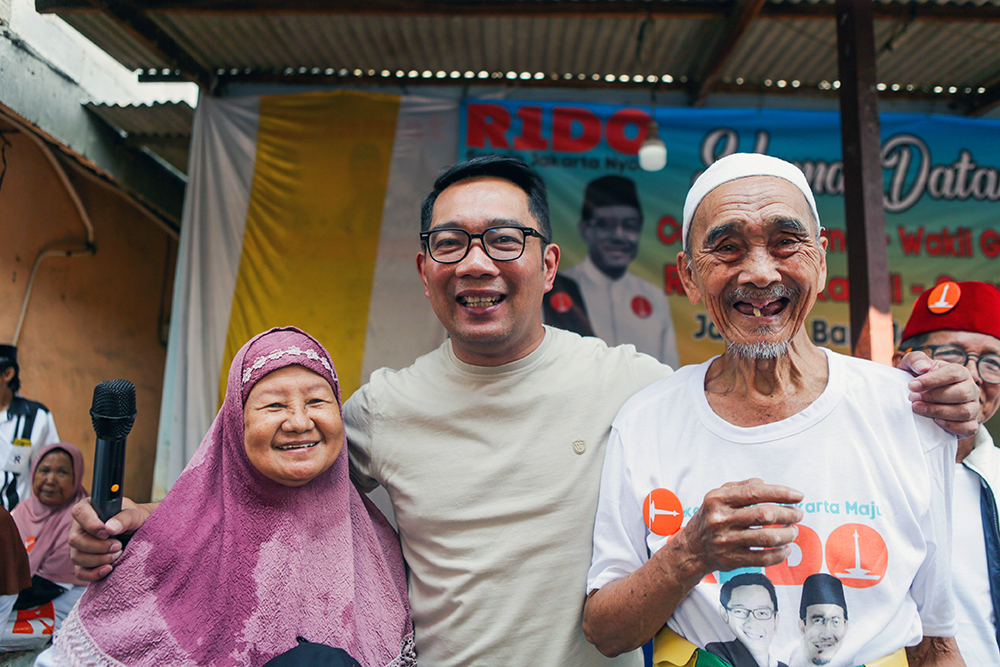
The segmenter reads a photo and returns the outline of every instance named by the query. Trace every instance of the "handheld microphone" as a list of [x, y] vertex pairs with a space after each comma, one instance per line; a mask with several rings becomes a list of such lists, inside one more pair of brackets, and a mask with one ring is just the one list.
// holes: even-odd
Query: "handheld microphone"
[[91, 503], [101, 520], [106, 521], [121, 511], [123, 492], [122, 488], [123, 482], [126, 439], [133, 425], [136, 414], [136, 398], [134, 385], [130, 381], [120, 379], [101, 382], [95, 387], [91, 412], [92, 422], [97, 437], [96, 442]]

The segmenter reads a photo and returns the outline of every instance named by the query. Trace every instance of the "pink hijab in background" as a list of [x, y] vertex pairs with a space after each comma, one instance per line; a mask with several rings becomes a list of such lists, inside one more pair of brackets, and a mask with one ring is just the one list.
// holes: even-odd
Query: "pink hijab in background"
[[17, 505], [11, 513], [27, 550], [31, 576], [37, 575], [54, 582], [87, 586], [87, 582], [76, 579], [69, 552], [68, 535], [72, 521], [71, 510], [76, 503], [89, 495], [83, 485], [84, 467], [83, 455], [77, 447], [68, 443], [57, 443], [43, 447], [39, 450], [32, 464], [30, 473], [32, 481], [37, 468], [46, 455], [55, 450], [65, 451], [72, 459], [74, 475], [74, 489], [68, 501], [58, 506], [51, 506], [43, 503], [34, 495]]
[[257, 666], [296, 646], [296, 636], [342, 648], [366, 667], [416, 665], [403, 562], [396, 533], [381, 514], [349, 481], [346, 446], [331, 468], [300, 488], [285, 487], [263, 476], [251, 464], [245, 454], [243, 404], [253, 385], [269, 372], [298, 363], [330, 382], [340, 404], [340, 390], [329, 354], [316, 340], [295, 328], [282, 328], [260, 334], [241, 348], [231, 365], [224, 404], [199, 449], [156, 512], [133, 537], [109, 577], [91, 585], [56, 636], [53, 657], [55, 664], [161, 666], [166, 665]]

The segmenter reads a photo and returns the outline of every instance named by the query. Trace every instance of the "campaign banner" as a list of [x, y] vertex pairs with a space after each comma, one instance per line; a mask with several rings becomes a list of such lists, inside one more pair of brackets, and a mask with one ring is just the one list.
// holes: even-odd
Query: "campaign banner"
[[[517, 154], [540, 173], [548, 188], [554, 239], [562, 251], [559, 280], [545, 302], [546, 321], [558, 326], [596, 335], [613, 344], [630, 343], [672, 365], [700, 362], [725, 349], [703, 306], [689, 304], [677, 274], [677, 254], [682, 250], [681, 223], [684, 199], [693, 180], [716, 159], [735, 152], [761, 152], [793, 162], [803, 170], [814, 192], [827, 246], [828, 281], [805, 325], [815, 343], [849, 354], [849, 298], [843, 197], [844, 183], [839, 114], [832, 112], [744, 109], [657, 108], [557, 102], [469, 100], [462, 107], [460, 147], [462, 158], [491, 153]], [[884, 196], [893, 320], [897, 338], [919, 293], [945, 280], [1000, 281], [1000, 121], [921, 114], [882, 114], [881, 119]], [[636, 156], [653, 118], [669, 153], [666, 168], [657, 172], [642, 171]]]

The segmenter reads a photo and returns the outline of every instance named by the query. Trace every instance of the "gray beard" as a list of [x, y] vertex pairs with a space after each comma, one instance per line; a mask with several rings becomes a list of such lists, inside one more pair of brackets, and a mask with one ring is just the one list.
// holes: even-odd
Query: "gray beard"
[[787, 355], [789, 346], [789, 340], [777, 342], [762, 342], [748, 343], [726, 342], [727, 352], [731, 353], [739, 358], [760, 360], [765, 359], [775, 359]]

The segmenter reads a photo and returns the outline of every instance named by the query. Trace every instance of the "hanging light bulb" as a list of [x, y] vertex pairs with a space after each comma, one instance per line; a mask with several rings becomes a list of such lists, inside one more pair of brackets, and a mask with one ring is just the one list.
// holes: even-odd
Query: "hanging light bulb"
[[641, 146], [638, 153], [640, 167], [646, 171], [659, 171], [665, 167], [667, 160], [667, 150], [665, 145], [659, 136], [657, 123], [651, 119], [648, 128], [647, 137]]

